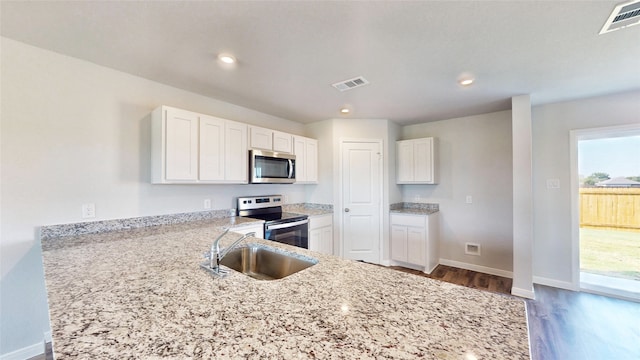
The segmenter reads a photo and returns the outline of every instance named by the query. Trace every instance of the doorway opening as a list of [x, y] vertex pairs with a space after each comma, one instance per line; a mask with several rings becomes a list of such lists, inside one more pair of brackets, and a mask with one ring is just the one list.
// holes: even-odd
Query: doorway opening
[[577, 185], [573, 195], [577, 200], [578, 221], [577, 225], [577, 243], [573, 246], [578, 255], [577, 257], [578, 287], [582, 290], [640, 301], [640, 155], [640, 125], [637, 126], [582, 130], [572, 135], [577, 153]]

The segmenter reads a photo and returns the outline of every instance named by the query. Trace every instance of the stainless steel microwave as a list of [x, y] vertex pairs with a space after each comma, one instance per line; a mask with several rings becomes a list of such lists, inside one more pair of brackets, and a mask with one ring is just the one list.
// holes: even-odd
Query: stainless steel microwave
[[250, 167], [250, 183], [295, 183], [295, 155], [283, 153], [261, 150], [250, 150], [250, 157], [249, 161]]

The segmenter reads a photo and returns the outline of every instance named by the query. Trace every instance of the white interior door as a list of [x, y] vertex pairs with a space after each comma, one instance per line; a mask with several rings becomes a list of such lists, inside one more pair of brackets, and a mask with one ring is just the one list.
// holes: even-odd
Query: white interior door
[[359, 142], [343, 141], [342, 146], [342, 196], [343, 232], [342, 236], [343, 250], [343, 257], [375, 263], [380, 263], [381, 211], [381, 146], [380, 142]]

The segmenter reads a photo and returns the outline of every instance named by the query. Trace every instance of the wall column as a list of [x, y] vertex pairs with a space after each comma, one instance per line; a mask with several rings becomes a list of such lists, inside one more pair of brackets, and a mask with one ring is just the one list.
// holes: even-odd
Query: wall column
[[513, 160], [513, 279], [511, 294], [528, 298], [534, 298], [533, 279], [533, 205], [532, 182], [532, 127], [530, 94], [512, 97], [512, 138]]

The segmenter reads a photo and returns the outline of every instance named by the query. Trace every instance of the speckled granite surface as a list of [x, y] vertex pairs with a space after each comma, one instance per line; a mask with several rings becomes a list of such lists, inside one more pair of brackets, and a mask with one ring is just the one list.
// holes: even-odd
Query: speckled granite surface
[[[183, 224], [159, 226], [116, 232], [43, 240], [43, 254], [56, 359], [80, 358], [93, 359], [186, 359], [190, 358], [231, 359], [527, 359], [529, 355], [524, 302], [517, 298], [466, 288], [373, 265], [346, 260], [264, 240], [255, 241], [310, 256], [319, 260], [318, 264], [281, 280], [259, 281], [234, 272], [227, 278], [215, 278], [198, 266], [203, 260], [202, 254], [225, 225], [223, 218]], [[228, 234], [223, 241], [232, 241], [238, 234]]]
[[310, 216], [328, 214], [333, 213], [333, 206], [331, 205], [323, 204], [303, 203], [297, 204], [288, 204], [283, 206], [283, 211], [294, 213], [302, 214]]
[[390, 212], [393, 213], [415, 214], [418, 215], [429, 215], [439, 211], [439, 205], [430, 203], [416, 203], [405, 202], [401, 203], [390, 204]]
[[46, 226], [41, 227], [40, 239], [46, 239], [66, 236], [101, 233], [147, 227], [152, 226], [174, 224], [219, 218], [225, 218], [235, 215], [235, 209], [230, 209], [226, 210], [216, 210], [196, 212], [142, 217], [123, 219], [108, 220]]

